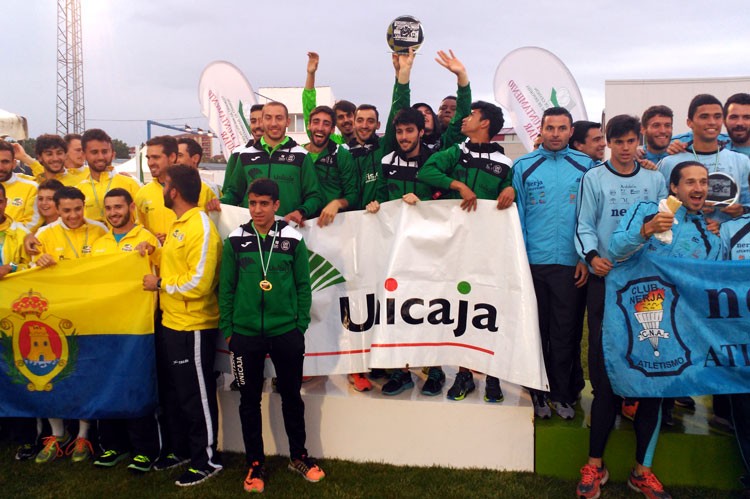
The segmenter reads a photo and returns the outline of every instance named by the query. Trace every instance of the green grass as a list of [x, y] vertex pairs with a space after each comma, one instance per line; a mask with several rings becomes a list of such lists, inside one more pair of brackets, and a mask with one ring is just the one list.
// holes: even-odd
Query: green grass
[[[403, 467], [381, 464], [365, 464], [329, 459], [320, 462], [328, 477], [318, 484], [307, 483], [298, 475], [286, 469], [287, 459], [272, 456], [267, 463], [270, 478], [266, 485], [266, 496], [271, 497], [371, 498], [412, 497], [416, 498], [433, 497], [447, 498], [459, 497], [574, 498], [575, 482], [523, 473], [437, 468]], [[13, 459], [14, 449], [7, 444], [0, 446], [0, 496], [8, 498], [131, 498], [152, 497], [206, 498], [237, 497], [244, 493], [242, 484], [246, 471], [243, 457], [237, 454], [224, 454], [225, 469], [216, 476], [196, 487], [180, 488], [173, 484], [180, 471], [153, 472], [138, 476], [130, 474], [122, 463], [115, 468], [105, 470], [94, 468], [90, 462], [74, 464], [67, 458], [45, 465], [38, 465], [33, 462], [18, 462]], [[673, 487], [669, 490], [677, 498], [736, 497], [723, 492], [706, 489]], [[638, 497], [623, 483], [608, 483], [604, 489], [606, 498], [631, 498]]]

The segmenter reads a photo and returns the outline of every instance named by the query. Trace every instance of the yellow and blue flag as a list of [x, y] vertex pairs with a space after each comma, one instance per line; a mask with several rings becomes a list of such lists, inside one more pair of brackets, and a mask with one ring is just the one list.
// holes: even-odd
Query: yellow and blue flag
[[138, 417], [153, 412], [157, 402], [154, 338], [154, 320], [155, 294], [142, 290], [142, 276], [151, 272], [149, 260], [135, 253], [114, 254], [61, 262], [48, 269], [33, 269], [9, 275], [0, 281], [0, 417], [48, 417], [81, 419]]

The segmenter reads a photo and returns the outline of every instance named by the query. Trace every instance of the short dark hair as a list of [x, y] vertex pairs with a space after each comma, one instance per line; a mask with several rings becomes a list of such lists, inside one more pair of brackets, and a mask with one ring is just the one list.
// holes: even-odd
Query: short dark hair
[[276, 202], [279, 198], [279, 185], [273, 180], [265, 178], [260, 178], [253, 181], [248, 188], [248, 194], [254, 194], [258, 196], [262, 196], [266, 195], [271, 197], [272, 201]]
[[543, 128], [546, 117], [551, 116], [566, 116], [569, 120], [572, 128], [573, 122], [572, 115], [566, 108], [557, 106], [558, 107], [551, 107], [544, 110], [542, 117], [541, 124]]
[[71, 141], [75, 140], [79, 140], [83, 139], [81, 134], [73, 133], [68, 133], [70, 134], [66, 134], [63, 138], [68, 145], [69, 145]]
[[289, 114], [287, 106], [283, 103], [278, 101], [270, 101], [263, 105], [263, 109], [268, 106], [279, 106], [283, 108], [287, 116], [287, 118]]
[[100, 129], [89, 129], [84, 132], [81, 139], [82, 148], [85, 150], [88, 142], [93, 141], [99, 141], [107, 143], [112, 144], [112, 139], [104, 130]]
[[655, 105], [651, 106], [644, 111], [641, 118], [641, 123], [643, 127], [647, 127], [650, 120], [657, 116], [661, 116], [669, 118], [673, 120], [674, 115], [672, 109], [664, 105]]
[[637, 138], [640, 138], [640, 129], [641, 127], [640, 122], [637, 117], [623, 114], [624, 115], [618, 115], [612, 118], [607, 122], [606, 129], [606, 140], [609, 141], [612, 139], [622, 137], [630, 132], [634, 132]]
[[40, 183], [37, 188], [37, 192], [43, 190], [51, 190], [55, 192], [59, 190], [65, 186], [59, 180], [55, 179], [48, 179]]
[[707, 167], [703, 164], [697, 161], [689, 160], [677, 164], [672, 170], [670, 174], [669, 187], [670, 194], [673, 192], [670, 185], [678, 185], [681, 179], [681, 175], [682, 170], [688, 167], [697, 166], [702, 167], [708, 171]]
[[203, 156], [203, 149], [201, 145], [194, 139], [187, 137], [183, 137], [177, 140], [178, 147], [181, 143], [182, 144], [186, 145], [188, 154], [191, 157], [195, 155]]
[[724, 108], [721, 102], [714, 96], [710, 94], [697, 94], [691, 101], [689, 105], [688, 112], [688, 118], [692, 120], [696, 112], [698, 107], [705, 105], [711, 105], [715, 104], [719, 106], [722, 110], [722, 114], [724, 114]]
[[334, 104], [333, 109], [334, 113], [338, 112], [339, 110], [347, 114], [354, 114], [356, 111], [356, 105], [351, 102], [347, 100], [339, 100]]
[[728, 98], [724, 105], [724, 114], [726, 115], [728, 111], [729, 106], [732, 104], [746, 105], [750, 105], [750, 94], [746, 93], [736, 93]]
[[65, 199], [80, 200], [85, 204], [85, 196], [82, 191], [75, 187], [68, 186], [64, 186], [56, 191], [53, 198], [55, 205], [59, 207], [60, 200]]
[[43, 151], [50, 149], [61, 149], [67, 154], [68, 145], [63, 138], [58, 135], [50, 134], [43, 134], [37, 137], [35, 147], [35, 153], [38, 158]]
[[253, 104], [250, 109], [250, 113], [251, 113], [264, 110], [263, 109], [263, 104]]
[[586, 142], [586, 138], [590, 129], [601, 129], [601, 123], [583, 120], [580, 120], [573, 123], [572, 122], [573, 132], [569, 142], [571, 148], [576, 149], [574, 143], [578, 142], [582, 144]]
[[374, 105], [368, 104], [360, 104], [356, 109], [355, 114], [361, 111], [365, 111], [370, 110], [374, 111], [376, 115], [376, 120], [379, 121], [379, 113], [377, 109]]
[[418, 110], [422, 107], [426, 108], [431, 115], [433, 119], [433, 134], [440, 134], [441, 130], [441, 125], [436, 114], [433, 109], [429, 104], [423, 102], [419, 102], [412, 105], [411, 107]]
[[166, 174], [170, 179], [170, 187], [176, 189], [185, 202], [197, 205], [200, 195], [202, 184], [198, 170], [185, 165], [178, 164], [169, 166], [166, 170]]
[[488, 131], [490, 139], [496, 135], [502, 128], [504, 124], [504, 118], [503, 113], [499, 106], [483, 101], [477, 101], [471, 104], [471, 110], [479, 110], [483, 120], [488, 119], [490, 122]]
[[165, 155], [169, 156], [170, 155], [178, 153], [178, 144], [176, 139], [172, 136], [166, 135], [158, 136], [149, 139], [146, 143], [147, 146], [161, 146]]
[[133, 200], [132, 196], [126, 189], [120, 188], [113, 188], [105, 194], [104, 199], [114, 197], [123, 197], [128, 205], [132, 204]]
[[15, 159], [15, 155], [12, 143], [5, 141], [7, 140], [0, 139], [0, 151], [6, 151], [10, 152], [12, 160], [13, 159]]
[[322, 113], [328, 114], [332, 122], [335, 126], [336, 118], [335, 113], [331, 107], [323, 105], [314, 108], [310, 113], [309, 118], [308, 125], [314, 115]]
[[406, 108], [400, 110], [395, 116], [393, 122], [394, 127], [401, 125], [415, 125], [418, 130], [424, 130], [425, 124], [424, 116], [421, 111], [413, 108]]
[[441, 100], [441, 102], [447, 100], [452, 100], [457, 101], [457, 97], [453, 95], [449, 95], [445, 97]]

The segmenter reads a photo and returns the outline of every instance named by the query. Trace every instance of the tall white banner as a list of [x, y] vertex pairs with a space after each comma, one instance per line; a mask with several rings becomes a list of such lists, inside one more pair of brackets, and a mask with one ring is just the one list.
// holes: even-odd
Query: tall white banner
[[552, 107], [564, 107], [571, 113], [574, 121], [587, 119], [584, 102], [575, 79], [562, 61], [552, 53], [540, 47], [521, 47], [506, 55], [497, 67], [494, 82], [495, 100], [509, 112], [515, 130], [528, 152], [532, 150], [534, 141], [540, 132], [541, 118], [545, 109]]
[[246, 144], [250, 138], [250, 133], [245, 122], [245, 115], [249, 113], [250, 107], [256, 103], [254, 92], [251, 86], [241, 71], [234, 65], [225, 61], [216, 61], [209, 64], [202, 72], [199, 84], [199, 99], [201, 107], [201, 113], [208, 119], [210, 129], [222, 140], [224, 156], [227, 160], [234, 149]]
[[[382, 204], [377, 215], [359, 211], [339, 214], [332, 225], [321, 229], [312, 219], [301, 229], [309, 250], [313, 293], [312, 322], [306, 334], [305, 376], [362, 372], [371, 367], [394, 368], [408, 366], [459, 365], [528, 387], [548, 390], [540, 340], [535, 296], [515, 204], [507, 210], [496, 210], [496, 202], [479, 200], [477, 212], [468, 213], [460, 209], [460, 200], [430, 201], [411, 206], [399, 200]], [[223, 237], [250, 217], [247, 210], [223, 205], [217, 226]]]

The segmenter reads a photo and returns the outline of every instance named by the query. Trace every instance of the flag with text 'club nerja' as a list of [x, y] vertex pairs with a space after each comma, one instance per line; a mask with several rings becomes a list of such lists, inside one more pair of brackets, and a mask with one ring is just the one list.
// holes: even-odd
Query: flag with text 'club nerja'
[[750, 392], [750, 261], [708, 261], [654, 256], [644, 252], [624, 264], [616, 266], [606, 278], [606, 297], [603, 342], [607, 371], [615, 393], [629, 397], [669, 397]]
[[0, 417], [50, 417], [80, 419], [137, 417], [153, 411], [157, 403], [153, 323], [155, 294], [142, 290], [142, 276], [151, 272], [148, 260], [135, 253], [107, 255], [61, 262], [51, 268], [31, 270], [9, 275], [0, 282]]

